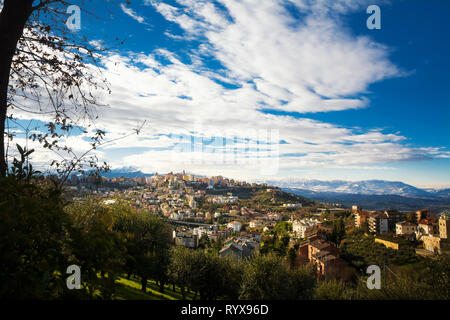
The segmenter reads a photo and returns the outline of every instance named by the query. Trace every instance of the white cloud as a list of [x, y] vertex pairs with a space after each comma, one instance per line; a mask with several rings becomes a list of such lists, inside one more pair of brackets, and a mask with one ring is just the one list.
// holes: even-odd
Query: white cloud
[[131, 17], [138, 22], [142, 24], [144, 24], [146, 23], [144, 18], [143, 17], [138, 15], [135, 11], [130, 8], [126, 7], [124, 4], [120, 4], [120, 6], [123, 12], [129, 16]]
[[[185, 32], [187, 36], [197, 35], [201, 39], [206, 39], [208, 52], [220, 61], [226, 68], [229, 77], [245, 81], [258, 81], [257, 89], [268, 96], [264, 102], [269, 103], [271, 108], [302, 112], [318, 112], [360, 108], [365, 107], [368, 102], [364, 99], [354, 99], [346, 97], [366, 92], [369, 84], [402, 74], [387, 58], [388, 50], [383, 45], [375, 43], [365, 36], [353, 37], [348, 34], [342, 22], [330, 8], [336, 8], [339, 13], [356, 7], [365, 2], [337, 1], [293, 1], [298, 10], [303, 10], [306, 16], [298, 22], [292, 18], [281, 0], [239, 1], [233, 0], [221, 1], [231, 19], [206, 1], [177, 0], [181, 7], [174, 7], [161, 2], [151, 1], [156, 10], [168, 20], [177, 23]], [[284, 105], [281, 100], [289, 102]]]
[[[305, 16], [299, 21], [293, 19], [279, 0], [233, 0], [221, 1], [222, 9], [206, 1], [176, 0], [180, 6], [175, 7], [158, 1], [145, 1], [168, 20], [178, 24], [184, 31], [183, 40], [196, 39], [202, 44], [191, 52], [192, 63], [183, 62], [175, 53], [163, 48], [147, 54], [112, 55], [103, 57], [104, 73], [111, 85], [112, 95], [100, 95], [99, 100], [111, 106], [99, 109], [98, 127], [106, 129], [109, 140], [121, 137], [144, 120], [148, 120], [140, 135], [117, 141], [104, 147], [102, 157], [107, 158], [113, 166], [133, 166], [148, 172], [156, 171], [165, 172], [185, 169], [202, 174], [220, 174], [244, 178], [261, 176], [260, 168], [267, 164], [260, 161], [266, 154], [240, 148], [243, 144], [231, 143], [225, 147], [240, 149], [235, 159], [245, 158], [244, 163], [224, 163], [222, 148], [205, 147], [204, 151], [182, 152], [173, 147], [179, 143], [177, 135], [193, 133], [207, 140], [213, 137], [221, 137], [232, 129], [240, 139], [247, 137], [248, 130], [276, 130], [284, 143], [279, 145], [279, 169], [294, 172], [300, 168], [354, 168], [358, 170], [373, 170], [386, 163], [449, 156], [442, 148], [418, 148], [405, 145], [407, 138], [397, 133], [385, 133], [378, 129], [366, 129], [346, 127], [300, 117], [262, 113], [260, 109], [273, 109], [299, 113], [336, 111], [368, 107], [370, 102], [366, 95], [370, 84], [403, 74], [388, 58], [389, 49], [364, 37], [353, 37], [342, 24], [340, 15], [360, 7], [365, 1], [326, 1], [294, 0], [290, 1]], [[222, 70], [209, 69], [203, 61], [205, 56], [214, 57], [224, 66]], [[122, 157], [108, 158], [109, 154], [121, 148], [144, 148]], [[237, 87], [222, 86], [217, 80]], [[247, 147], [255, 147], [253, 140]], [[169, 37], [182, 37], [171, 33]]]

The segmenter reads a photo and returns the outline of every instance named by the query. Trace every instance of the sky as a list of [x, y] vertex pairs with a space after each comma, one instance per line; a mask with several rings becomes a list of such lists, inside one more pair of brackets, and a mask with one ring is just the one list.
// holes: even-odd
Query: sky
[[[98, 91], [98, 98], [109, 106], [100, 108], [95, 126], [104, 129], [110, 139], [123, 137], [145, 122], [140, 134], [115, 141], [96, 151], [99, 159], [107, 161], [113, 168], [132, 167], [147, 173], [181, 171], [204, 175], [220, 175], [243, 180], [283, 179], [356, 180], [378, 179], [404, 182], [419, 187], [450, 187], [450, 103], [448, 97], [450, 86], [450, 43], [448, 39], [450, 28], [450, 1], [441, 0], [220, 0], [214, 1], [192, 0], [132, 0], [130, 5], [117, 1], [95, 1], [82, 8], [94, 14], [81, 13], [81, 33], [95, 46], [106, 48], [117, 38], [125, 42], [101, 55], [102, 73], [110, 84], [111, 94]], [[366, 22], [371, 15], [365, 12], [370, 4], [380, 7], [381, 29], [368, 29]], [[66, 139], [82, 154], [89, 146], [86, 136], [79, 131]], [[47, 118], [19, 112], [20, 124], [25, 125], [31, 119], [38, 125]], [[34, 154], [34, 161], [47, 166], [51, 157], [45, 150]]]

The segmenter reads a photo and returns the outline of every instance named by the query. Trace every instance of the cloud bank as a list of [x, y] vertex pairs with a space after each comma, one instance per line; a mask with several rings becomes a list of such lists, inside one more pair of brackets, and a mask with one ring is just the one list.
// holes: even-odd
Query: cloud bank
[[[257, 177], [261, 174], [262, 158], [266, 158], [275, 145], [278, 156], [277, 166], [281, 170], [295, 170], [301, 168], [353, 168], [376, 169], [383, 164], [401, 161], [412, 161], [450, 156], [441, 148], [414, 147], [407, 144], [407, 138], [397, 133], [386, 133], [381, 130], [346, 127], [309, 119], [307, 113], [332, 112], [369, 107], [370, 101], [368, 96], [370, 84], [391, 78], [403, 76], [403, 72], [389, 60], [389, 48], [364, 36], [355, 36], [344, 25], [342, 15], [357, 10], [363, 10], [368, 1], [286, 0], [243, 0], [211, 1], [177, 0], [175, 6], [159, 1], [146, 0], [145, 4], [152, 8], [168, 21], [180, 28], [180, 34], [165, 33], [176, 41], [188, 41], [195, 46], [187, 53], [190, 59], [166, 48], [161, 48], [149, 53], [113, 53], [102, 58], [104, 73], [111, 85], [112, 94], [100, 98], [111, 107], [99, 110], [100, 117], [97, 126], [106, 129], [110, 138], [120, 137], [144, 119], [148, 121], [141, 134], [111, 144], [103, 149], [103, 154], [113, 166], [133, 166], [147, 172], [164, 172], [186, 168], [191, 171], [208, 174], [220, 174], [243, 177]], [[255, 152], [262, 137], [247, 139], [252, 133], [276, 131], [279, 141], [270, 141], [272, 149]], [[180, 136], [190, 136], [199, 141], [200, 148], [180, 151]], [[225, 163], [222, 157], [234, 151], [235, 158], [246, 158], [245, 162]], [[235, 138], [224, 146], [216, 142], [232, 131]], [[145, 21], [132, 11], [121, 9], [141, 23]], [[301, 116], [279, 115], [276, 111], [295, 112]], [[128, 149], [119, 156], [107, 158], [124, 148]]]

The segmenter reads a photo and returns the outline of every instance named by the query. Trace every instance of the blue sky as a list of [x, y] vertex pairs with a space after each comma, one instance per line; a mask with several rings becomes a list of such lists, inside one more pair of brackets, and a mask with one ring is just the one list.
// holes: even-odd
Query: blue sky
[[[108, 47], [116, 37], [126, 42], [102, 57], [104, 72], [111, 85], [112, 95], [100, 96], [110, 107], [101, 111], [97, 126], [106, 129], [112, 138], [124, 135], [144, 119], [148, 121], [141, 136], [114, 143], [97, 152], [115, 167], [131, 166], [147, 172], [190, 171], [200, 174], [223, 175], [243, 179], [294, 178], [358, 180], [375, 179], [402, 181], [418, 186], [450, 187], [450, 116], [448, 95], [450, 87], [450, 43], [447, 39], [450, 28], [450, 2], [444, 0], [372, 1], [360, 0], [251, 0], [205, 1], [177, 0], [169, 1], [133, 0], [127, 7], [122, 0], [107, 4], [98, 0], [88, 7], [96, 16], [82, 15], [82, 33], [98, 46]], [[368, 30], [366, 7], [376, 3], [381, 9], [381, 30]]]

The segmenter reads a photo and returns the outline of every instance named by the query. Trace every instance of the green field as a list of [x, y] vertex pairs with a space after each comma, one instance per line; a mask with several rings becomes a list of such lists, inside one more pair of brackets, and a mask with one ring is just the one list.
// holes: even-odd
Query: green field
[[[117, 281], [116, 279], [117, 289], [113, 299], [120, 300], [181, 300], [182, 296], [178, 287], [175, 287], [175, 293], [173, 290], [172, 285], [166, 285], [165, 288], [164, 293], [159, 292], [159, 288], [155, 281], [149, 280], [147, 286], [146, 292], [141, 291], [141, 285], [139, 280], [134, 278], [128, 279], [124, 277], [120, 277]], [[188, 300], [192, 300], [194, 298], [194, 294], [190, 292], [186, 294]]]

